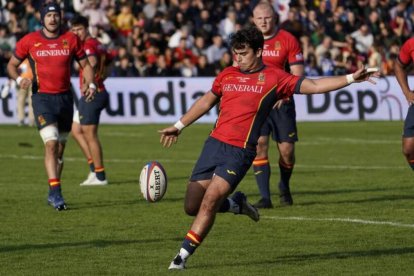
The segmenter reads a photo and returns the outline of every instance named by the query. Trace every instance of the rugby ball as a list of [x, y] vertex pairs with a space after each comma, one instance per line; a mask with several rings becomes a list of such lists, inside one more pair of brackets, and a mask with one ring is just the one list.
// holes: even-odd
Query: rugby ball
[[142, 194], [145, 200], [149, 202], [156, 202], [162, 199], [167, 189], [167, 176], [163, 167], [159, 162], [155, 161], [150, 161], [143, 167], [141, 171], [139, 180], [140, 188]]

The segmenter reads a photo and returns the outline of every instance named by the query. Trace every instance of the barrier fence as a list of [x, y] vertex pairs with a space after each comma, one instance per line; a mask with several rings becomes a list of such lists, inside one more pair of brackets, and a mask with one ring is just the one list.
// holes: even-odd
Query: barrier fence
[[[172, 123], [179, 119], [189, 108], [193, 102], [211, 88], [213, 78], [108, 78], [105, 83], [110, 95], [110, 104], [103, 112], [101, 118], [101, 123], [108, 124], [134, 124], [157, 123]], [[377, 80], [377, 85], [366, 83], [353, 84], [343, 89], [325, 95], [295, 95], [297, 121], [346, 121], [369, 120], [403, 120], [408, 109], [408, 105], [395, 77], [385, 77]], [[16, 108], [16, 91], [11, 91], [7, 98], [1, 100], [0, 111], [0, 124], [14, 124], [18, 123]], [[214, 107], [210, 112], [198, 120], [198, 122], [211, 123], [215, 122], [219, 109]], [[72, 83], [76, 91], [75, 100], [76, 104], [79, 97], [78, 78], [72, 78]], [[7, 82], [7, 78], [0, 78], [0, 87]], [[414, 82], [414, 77], [409, 77], [409, 83]]]

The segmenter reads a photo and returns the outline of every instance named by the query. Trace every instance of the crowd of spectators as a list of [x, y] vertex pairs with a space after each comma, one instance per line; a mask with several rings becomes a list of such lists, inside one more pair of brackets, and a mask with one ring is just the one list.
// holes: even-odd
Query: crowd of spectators
[[[230, 35], [247, 24], [251, 24], [251, 9], [259, 1], [241, 0], [62, 0], [58, 0], [64, 12], [64, 26], [77, 13], [89, 18], [91, 34], [107, 47], [114, 59], [108, 76], [116, 77], [213, 76], [232, 63], [232, 56], [227, 43]], [[414, 1], [402, 0], [296, 0], [286, 1], [270, 0], [278, 12], [280, 27], [289, 31], [296, 36], [301, 43], [305, 60], [305, 70], [307, 75], [312, 76], [346, 74], [362, 64], [379, 67], [384, 75], [393, 75], [393, 63], [403, 42], [409, 38], [414, 30]], [[0, 76], [6, 76], [5, 67], [19, 38], [29, 32], [35, 31], [41, 28], [39, 10], [43, 0], [0, 0]], [[281, 3], [288, 3], [287, 7]]]

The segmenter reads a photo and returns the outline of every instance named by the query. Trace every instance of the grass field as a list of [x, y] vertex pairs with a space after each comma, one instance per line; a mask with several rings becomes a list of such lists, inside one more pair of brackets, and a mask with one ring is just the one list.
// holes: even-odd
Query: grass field
[[[150, 275], [177, 274], [166, 269], [179, 248], [192, 220], [183, 213], [183, 199], [187, 178], [211, 127], [210, 125], [195, 125], [185, 130], [177, 145], [170, 149], [163, 149], [158, 143], [159, 137], [156, 131], [163, 125], [120, 126], [104, 125], [100, 130], [105, 155], [107, 176], [111, 184], [105, 187], [80, 187], [79, 183], [87, 177], [88, 169], [79, 149], [71, 138], [68, 143], [62, 180], [63, 193], [70, 210], [58, 213], [46, 205], [47, 185], [43, 161], [43, 146], [36, 129], [0, 125], [0, 275]], [[278, 172], [275, 146], [272, 146], [272, 186], [275, 209], [261, 210], [261, 221], [255, 224], [246, 217], [229, 214], [218, 214], [215, 226], [194, 256], [189, 259], [187, 271], [178, 273], [188, 275], [414, 275], [414, 192], [413, 173], [405, 162], [401, 152], [401, 140], [402, 122], [330, 122], [324, 123], [299, 123], [300, 141], [296, 147], [297, 163], [291, 182], [295, 204], [291, 207], [279, 208], [276, 187]], [[163, 201], [153, 204], [144, 201], [139, 191], [138, 179], [141, 168], [148, 160], [158, 160], [165, 166], [169, 180], [169, 186]], [[260, 197], [251, 171], [239, 186], [253, 203]]]

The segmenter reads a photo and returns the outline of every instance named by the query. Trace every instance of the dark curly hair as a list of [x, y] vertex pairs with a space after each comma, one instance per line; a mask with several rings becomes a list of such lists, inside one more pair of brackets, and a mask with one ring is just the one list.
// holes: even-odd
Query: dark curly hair
[[238, 31], [230, 37], [230, 45], [232, 49], [242, 49], [246, 47], [246, 46], [252, 48], [255, 53], [259, 50], [257, 49], [263, 49], [264, 45], [264, 38], [260, 30], [258, 30], [255, 26], [251, 25]]

